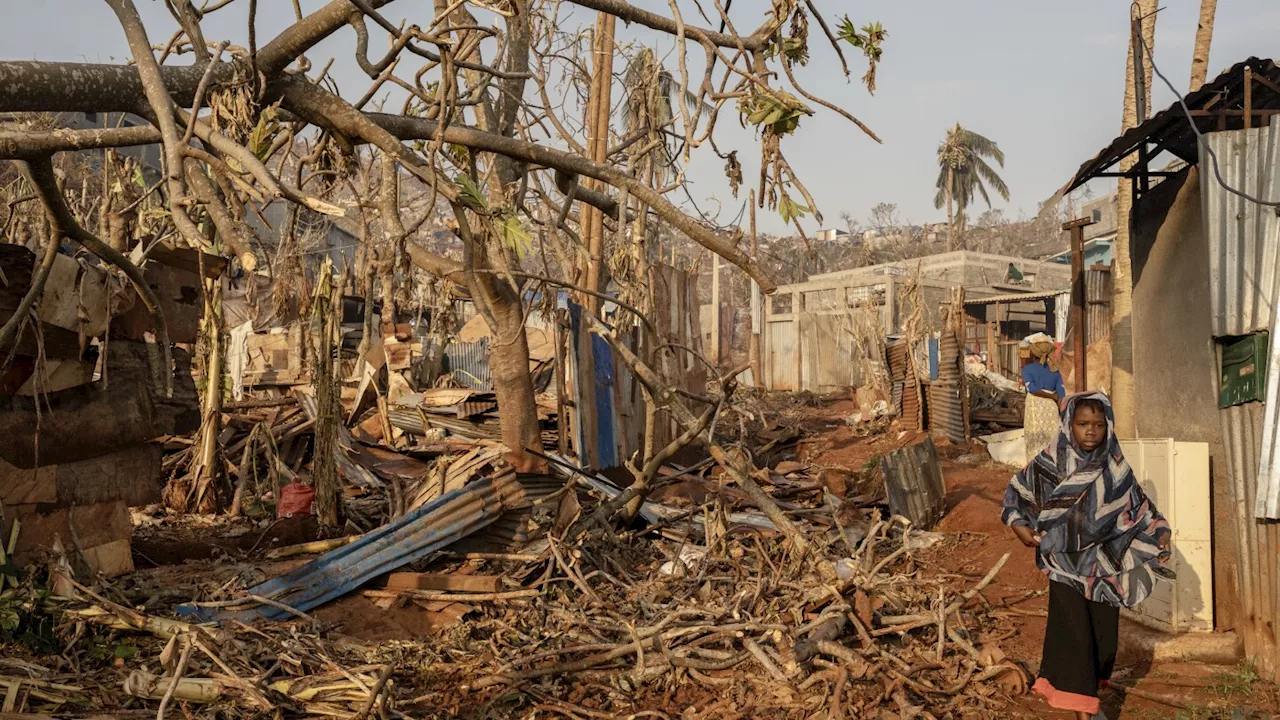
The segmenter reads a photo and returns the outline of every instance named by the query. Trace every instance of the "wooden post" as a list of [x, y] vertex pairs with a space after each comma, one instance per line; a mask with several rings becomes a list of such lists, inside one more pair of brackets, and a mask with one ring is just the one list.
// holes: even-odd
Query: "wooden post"
[[[749, 340], [748, 356], [752, 371], [754, 384], [758, 387], [765, 387], [763, 363], [761, 358], [763, 344], [762, 340], [764, 325], [763, 299], [759, 286], [754, 279], [750, 279], [751, 329]], [[751, 190], [749, 198], [749, 209], [750, 251], [753, 259], [758, 258], [758, 236], [756, 228], [756, 214], [755, 191]]]
[[712, 272], [712, 291], [711, 304], [712, 308], [711, 331], [711, 361], [718, 366], [723, 361], [722, 336], [720, 270], [720, 255], [711, 252], [712, 258], [711, 268]]
[[1072, 286], [1069, 325], [1073, 340], [1073, 346], [1075, 374], [1075, 392], [1081, 392], [1088, 387], [1087, 368], [1087, 333], [1086, 290], [1084, 260], [1084, 228], [1095, 223], [1091, 218], [1080, 218], [1064, 224], [1062, 229], [1070, 233], [1072, 272]]
[[884, 322], [886, 335], [890, 335], [895, 334], [897, 330], [896, 315], [896, 282], [894, 276], [890, 275], [886, 277], [885, 302], [885, 317]]
[[997, 302], [994, 306], [994, 320], [989, 327], [989, 364], [996, 373], [1003, 373], [1002, 360], [1000, 352], [1000, 339], [1002, 336], [1000, 322], [1000, 316], [1001, 304]]
[[793, 348], [794, 348], [795, 391], [803, 391], [803, 350], [801, 316], [803, 309], [803, 293], [797, 291], [792, 293], [792, 317], [794, 336]]
[[1252, 98], [1253, 72], [1251, 67], [1247, 66], [1244, 69], [1244, 114], [1243, 125], [1244, 129], [1251, 129], [1252, 125], [1252, 109], [1253, 105]]

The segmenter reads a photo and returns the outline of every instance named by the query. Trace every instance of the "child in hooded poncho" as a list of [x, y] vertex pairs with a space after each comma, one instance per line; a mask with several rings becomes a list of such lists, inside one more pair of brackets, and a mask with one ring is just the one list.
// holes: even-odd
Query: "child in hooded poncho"
[[1109, 683], [1117, 649], [1119, 608], [1135, 606], [1149, 596], [1157, 579], [1173, 579], [1163, 564], [1169, 556], [1170, 527], [1142, 490], [1124, 458], [1114, 431], [1114, 416], [1108, 399], [1102, 393], [1086, 393], [1069, 398], [1063, 411], [1058, 436], [1012, 479], [1005, 495], [1002, 519], [1026, 546], [1036, 548], [1037, 565], [1050, 579], [1049, 615], [1039, 676], [1034, 688], [1052, 707], [1076, 712], [1081, 719], [1099, 714], [1098, 691]]

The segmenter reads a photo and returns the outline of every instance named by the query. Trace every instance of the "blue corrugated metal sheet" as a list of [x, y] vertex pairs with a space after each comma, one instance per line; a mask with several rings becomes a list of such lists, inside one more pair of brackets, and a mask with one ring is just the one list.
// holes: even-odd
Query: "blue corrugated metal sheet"
[[593, 353], [595, 363], [596, 403], [598, 426], [598, 448], [600, 465], [605, 468], [618, 467], [621, 463], [618, 457], [615, 426], [617, 415], [615, 411], [617, 385], [615, 379], [613, 352], [607, 341], [597, 335], [592, 335]]
[[[449, 493], [364, 536], [359, 540], [325, 554], [290, 572], [249, 589], [248, 594], [270, 600], [298, 611], [304, 612], [351, 592], [370, 580], [435, 552], [491, 524], [525, 497], [523, 489], [509, 468], [493, 477], [481, 479]], [[293, 614], [279, 607], [255, 603], [250, 599], [244, 608], [215, 608], [189, 604], [178, 606], [177, 613], [203, 622], [235, 619], [241, 621], [290, 619]]]
[[[591, 337], [595, 366], [591, 374], [595, 384], [596, 426], [593, 430], [596, 434], [600, 468], [617, 467], [620, 463], [616, 439], [621, 435], [616, 425], [620, 419], [615, 410], [617, 400], [615, 396], [617, 388], [613, 351], [606, 340], [593, 333]], [[571, 330], [570, 369], [580, 379], [584, 374], [577, 368], [578, 348], [582, 318], [582, 307], [569, 300], [568, 305]], [[573, 401], [577, 404], [582, 402], [579, 383], [575, 383]], [[581, 434], [591, 429], [581, 427], [581, 423], [577, 423], [576, 429], [580, 445], [585, 439]]]

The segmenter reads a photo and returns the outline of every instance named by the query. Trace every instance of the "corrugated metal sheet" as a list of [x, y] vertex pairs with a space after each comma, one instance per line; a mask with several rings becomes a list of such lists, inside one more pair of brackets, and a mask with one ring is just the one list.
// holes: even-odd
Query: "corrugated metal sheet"
[[[1275, 337], [1276, 305], [1280, 298], [1280, 220], [1273, 210], [1223, 190], [1212, 178], [1204, 184], [1204, 206], [1210, 246], [1211, 294], [1213, 331], [1216, 336], [1235, 336], [1270, 330]], [[1240, 191], [1263, 199], [1280, 198], [1280, 123], [1273, 123], [1270, 127], [1210, 134], [1206, 140], [1216, 154], [1225, 180]], [[1278, 344], [1273, 341], [1266, 388], [1267, 398], [1259, 460], [1257, 486], [1253, 499], [1258, 518], [1280, 519], [1280, 454], [1276, 446], [1280, 425], [1279, 371], [1276, 367]]]
[[1280, 680], [1280, 641], [1276, 636], [1280, 622], [1280, 524], [1258, 520], [1252, 511], [1262, 438], [1263, 417], [1271, 408], [1260, 403], [1250, 403], [1221, 410], [1227, 459], [1229, 484], [1226, 494], [1229, 506], [1220, 516], [1228, 518], [1231, 525], [1227, 542], [1217, 540], [1215, 552], [1229, 552], [1232, 558], [1226, 565], [1234, 570], [1219, 579], [1238, 600], [1238, 607], [1234, 609], [1232, 627], [1241, 638], [1246, 655], [1255, 659], [1262, 675], [1272, 680]]
[[444, 352], [452, 378], [465, 387], [480, 390], [493, 390], [489, 366], [489, 357], [488, 338], [482, 338], [474, 343], [451, 343], [447, 345]]
[[916, 529], [926, 530], [932, 528], [938, 521], [945, 510], [945, 487], [933, 438], [926, 437], [922, 442], [907, 446], [884, 456], [881, 462], [891, 513], [908, 518]]
[[[1195, 160], [1198, 142], [1180, 103], [1175, 102], [1117, 138], [1094, 158], [1085, 162], [1060, 193], [1068, 193], [1135, 152], [1141, 144], [1155, 143], [1189, 162]], [[1217, 103], [1215, 109], [1236, 109], [1243, 106], [1244, 86], [1243, 70], [1250, 67], [1256, 75], [1268, 78], [1273, 82], [1280, 82], [1280, 68], [1271, 60], [1252, 57], [1237, 64], [1217, 77], [1185, 96], [1184, 100], [1189, 107], [1198, 108], [1211, 101]], [[1252, 101], [1253, 110], [1277, 106], [1277, 94], [1266, 92], [1262, 85], [1255, 85]], [[1205, 116], [1196, 120], [1202, 130], [1210, 128], [1217, 122], [1217, 117]]]
[[980, 298], [966, 299], [965, 306], [980, 306], [998, 304], [1005, 304], [1038, 301], [1059, 297], [1063, 291], [1059, 289], [1040, 292], [1002, 294]]
[[[250, 589], [251, 595], [269, 599], [303, 612], [349, 593], [373, 578], [406, 565], [439, 550], [494, 523], [505, 511], [528, 505], [528, 498], [511, 468], [505, 468], [494, 476], [481, 479], [435, 500], [363, 536], [355, 542], [324, 554], [292, 571]], [[242, 621], [288, 619], [292, 614], [276, 606], [264, 605], [248, 599], [243, 609], [203, 607], [193, 604], [178, 606], [177, 613], [203, 621], [238, 619]]]
[[794, 323], [788, 321], [766, 322], [767, 333], [768, 371], [768, 388], [777, 391], [793, 391], [798, 389], [795, 359], [797, 341]]
[[[1203, 186], [1204, 208], [1210, 247], [1211, 304], [1213, 331], [1216, 336], [1242, 335], [1271, 329], [1278, 290], [1280, 249], [1273, 240], [1277, 218], [1274, 211], [1223, 190], [1210, 172], [1206, 172]], [[1254, 196], [1271, 199], [1280, 198], [1280, 123], [1273, 123], [1270, 127], [1211, 134], [1205, 138], [1218, 157], [1222, 178], [1234, 188]], [[1211, 168], [1211, 161], [1206, 155], [1201, 167]]]
[[1087, 343], [1091, 344], [1110, 337], [1111, 331], [1111, 300], [1112, 284], [1110, 268], [1094, 268], [1085, 271], [1086, 284]]
[[[1218, 502], [1227, 504], [1226, 512], [1220, 514], [1230, 525], [1216, 545], [1225, 558], [1221, 581], [1240, 606], [1229, 609], [1228, 620], [1241, 637], [1246, 654], [1255, 658], [1265, 677], [1280, 678], [1280, 645], [1277, 641], [1280, 607], [1280, 524], [1265, 521], [1257, 500], [1269, 497], [1268, 488], [1280, 481], [1280, 461], [1276, 445], [1279, 379], [1273, 371], [1268, 378], [1267, 403], [1249, 403], [1220, 410], [1228, 474], [1227, 487], [1214, 492]], [[1280, 296], [1278, 264], [1280, 257], [1280, 221], [1273, 211], [1224, 190], [1207, 170], [1202, 191], [1209, 250], [1212, 333], [1218, 337], [1236, 336], [1272, 329], [1271, 365], [1280, 364], [1274, 330], [1276, 301]], [[1208, 134], [1205, 139], [1216, 154], [1224, 180], [1244, 193], [1268, 199], [1280, 198], [1280, 122], [1267, 127]], [[1202, 150], [1202, 167], [1209, 168], [1212, 162]]]
[[938, 377], [929, 387], [929, 421], [931, 430], [956, 443], [964, 443], [967, 439], [967, 429], [965, 421], [961, 393], [961, 358], [958, 343], [953, 333], [948, 331], [942, 335], [939, 345]]

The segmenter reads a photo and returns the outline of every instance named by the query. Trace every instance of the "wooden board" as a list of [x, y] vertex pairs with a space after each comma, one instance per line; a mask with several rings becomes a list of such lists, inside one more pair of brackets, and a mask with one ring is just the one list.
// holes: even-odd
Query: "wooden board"
[[41, 393], [55, 392], [87, 384], [92, 382], [96, 363], [86, 360], [65, 359], [61, 360], [50, 360], [45, 363], [43, 375], [38, 382], [34, 372], [17, 390], [15, 395], [34, 396]]
[[490, 593], [499, 591], [501, 579], [499, 576], [484, 576], [456, 574], [398, 572], [390, 575], [386, 584], [386, 589], [391, 590], [411, 589], [418, 590], [478, 593]]

